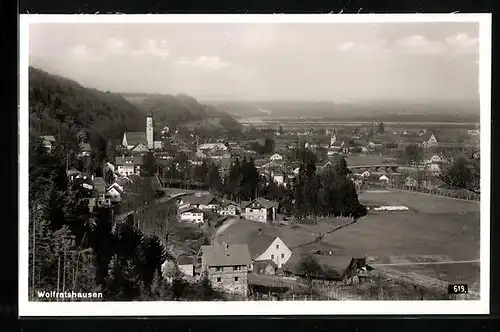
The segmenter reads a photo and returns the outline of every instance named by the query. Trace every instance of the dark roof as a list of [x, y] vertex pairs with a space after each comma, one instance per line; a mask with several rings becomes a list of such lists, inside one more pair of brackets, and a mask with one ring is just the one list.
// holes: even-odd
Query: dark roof
[[101, 177], [95, 177], [93, 183], [95, 189], [100, 193], [105, 193], [106, 189], [106, 184], [103, 178]]
[[54, 142], [55, 142], [55, 136], [51, 135], [48, 135], [44, 136], [40, 136], [41, 139], [45, 141]]
[[190, 196], [186, 196], [182, 198], [183, 203], [193, 205], [208, 205], [214, 201], [216, 201], [216, 199], [213, 195], [209, 194], [209, 195], [198, 196], [194, 195]]
[[187, 207], [179, 209], [179, 214], [185, 213], [188, 212], [201, 213], [202, 211], [195, 207], [191, 206], [189, 207]]
[[178, 258], [177, 263], [179, 265], [190, 265], [195, 263], [194, 257], [190, 256], [183, 255]]
[[132, 161], [132, 164], [137, 165], [142, 165], [144, 162], [142, 157], [140, 156], [119, 156], [115, 158], [115, 164], [118, 165], [126, 165], [126, 161]]
[[81, 151], [89, 152], [91, 151], [91, 147], [89, 143], [79, 143], [79, 147]]
[[127, 143], [129, 145], [135, 145], [139, 143], [142, 143], [147, 144], [146, 132], [125, 132], [124, 135], [126, 135]]
[[265, 208], [268, 209], [268, 208], [277, 207], [279, 203], [278, 202], [270, 201], [264, 198], [261, 198], [261, 197], [249, 202], [245, 205], [242, 205], [243, 208], [246, 208], [255, 202], [256, 203]]
[[423, 139], [421, 140], [428, 141], [433, 134], [434, 136], [436, 139], [437, 141], [438, 139], [437, 137], [434, 133], [429, 132], [425, 133], [421, 138]]
[[247, 243], [249, 247], [250, 252], [252, 259], [256, 258], [266, 251], [276, 238], [275, 236], [268, 235], [258, 231], [250, 234], [250, 236]]
[[224, 266], [247, 265], [251, 264], [251, 259], [249, 250], [247, 244], [230, 244], [226, 245], [222, 244], [220, 245], [216, 245], [202, 246], [200, 250], [202, 251], [203, 255], [203, 262], [206, 262], [207, 267], [216, 266]]
[[283, 265], [282, 270], [285, 272], [289, 272], [301, 277], [304, 273], [300, 268], [300, 263], [302, 259], [309, 255], [314, 257], [323, 270], [321, 274], [316, 277], [332, 280], [337, 280], [342, 279], [350, 265], [353, 259], [352, 257], [344, 256], [329, 255], [307, 254], [301, 254], [293, 253], [289, 260]]

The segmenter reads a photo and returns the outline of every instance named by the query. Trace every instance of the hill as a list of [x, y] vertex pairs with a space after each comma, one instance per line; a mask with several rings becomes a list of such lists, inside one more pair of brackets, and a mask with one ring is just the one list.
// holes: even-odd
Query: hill
[[139, 131], [144, 129], [145, 115], [132, 104], [118, 94], [87, 88], [74, 81], [64, 77], [53, 75], [42, 70], [29, 67], [29, 89], [30, 129], [33, 135], [58, 135], [63, 124], [70, 124], [85, 131], [91, 136], [96, 136], [105, 140], [118, 138], [126, 131]]
[[149, 112], [154, 112], [155, 122], [172, 127], [184, 127], [194, 129], [220, 130], [231, 131], [239, 131], [242, 125], [229, 114], [220, 110], [214, 106], [206, 105], [199, 102], [194, 98], [185, 94], [171, 95], [136, 93], [122, 93], [122, 96], [135, 105], [145, 114]]

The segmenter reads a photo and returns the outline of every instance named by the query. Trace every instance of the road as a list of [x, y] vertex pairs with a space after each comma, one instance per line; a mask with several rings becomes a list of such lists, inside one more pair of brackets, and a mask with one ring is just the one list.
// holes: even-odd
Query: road
[[465, 264], [476, 263], [480, 263], [480, 260], [476, 259], [477, 260], [472, 260], [452, 261], [428, 262], [414, 262], [394, 263], [390, 263], [370, 264], [369, 262], [369, 265], [373, 267], [382, 266], [403, 266], [424, 265], [436, 265], [457, 264]]

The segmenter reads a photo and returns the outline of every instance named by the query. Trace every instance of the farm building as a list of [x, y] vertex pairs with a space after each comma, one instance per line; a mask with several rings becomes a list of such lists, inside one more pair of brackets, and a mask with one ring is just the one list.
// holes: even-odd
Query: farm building
[[210, 280], [215, 289], [223, 290], [230, 293], [234, 293], [247, 296], [248, 290], [248, 268], [251, 263], [250, 253], [247, 245], [237, 244], [230, 244], [224, 243], [213, 245], [205, 245], [200, 248], [197, 257], [201, 259], [201, 266], [202, 272], [207, 272]]
[[190, 276], [194, 276], [195, 262], [194, 258], [190, 256], [185, 256], [185, 255], [178, 258], [177, 263], [180, 272], [181, 272], [186, 275]]

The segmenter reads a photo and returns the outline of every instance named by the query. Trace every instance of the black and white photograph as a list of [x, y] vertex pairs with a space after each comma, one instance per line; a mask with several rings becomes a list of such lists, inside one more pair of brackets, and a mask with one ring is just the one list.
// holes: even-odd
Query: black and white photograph
[[489, 292], [491, 16], [487, 14], [405, 15], [21, 15], [20, 54], [20, 275], [19, 298], [21, 315], [201, 315], [264, 314], [489, 313]]

